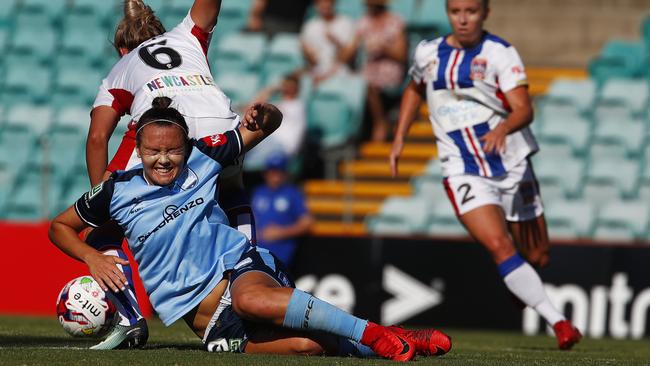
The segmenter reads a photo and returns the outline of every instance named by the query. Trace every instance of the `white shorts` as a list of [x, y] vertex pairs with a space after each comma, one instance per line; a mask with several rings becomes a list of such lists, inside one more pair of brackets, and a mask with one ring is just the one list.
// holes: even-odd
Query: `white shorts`
[[472, 175], [460, 175], [447, 177], [443, 181], [447, 194], [458, 217], [474, 209], [486, 205], [496, 205], [502, 207], [507, 221], [518, 222], [530, 220], [543, 215], [543, 206], [538, 184], [531, 163], [525, 159], [504, 175], [499, 177], [484, 177]]

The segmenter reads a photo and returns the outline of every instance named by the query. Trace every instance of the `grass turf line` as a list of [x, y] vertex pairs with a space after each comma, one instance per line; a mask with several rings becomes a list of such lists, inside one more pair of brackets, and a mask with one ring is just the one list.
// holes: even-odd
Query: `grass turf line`
[[[216, 354], [203, 351], [199, 340], [181, 321], [166, 329], [158, 320], [150, 321], [150, 337], [147, 347], [143, 350], [93, 351], [85, 349], [97, 342], [93, 340], [71, 338], [65, 334], [57, 320], [52, 318], [18, 317], [0, 316], [0, 365], [68, 365], [72, 364], [99, 365], [234, 365], [270, 366], [277, 365], [387, 365], [393, 362], [377, 359], [369, 360], [346, 358], [286, 356], [264, 355]], [[609, 339], [595, 340], [585, 339], [574, 350], [567, 352], [557, 350], [554, 338], [543, 336], [527, 337], [517, 333], [444, 329], [453, 337], [453, 349], [449, 354], [441, 357], [417, 357], [416, 365], [620, 365], [650, 365], [650, 344], [649, 340], [635, 341], [621, 341]]]

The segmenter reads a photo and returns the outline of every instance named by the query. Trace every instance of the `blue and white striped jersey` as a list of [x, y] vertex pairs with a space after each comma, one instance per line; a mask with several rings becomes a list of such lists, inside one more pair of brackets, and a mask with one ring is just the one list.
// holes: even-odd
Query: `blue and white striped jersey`
[[212, 290], [222, 277], [223, 272], [232, 268], [241, 255], [250, 245], [245, 235], [229, 226], [228, 220], [222, 209], [217, 205], [218, 177], [224, 167], [234, 163], [243, 150], [241, 135], [237, 129], [221, 135], [215, 135], [192, 141], [193, 146], [184, 169], [174, 183], [168, 186], [149, 185], [145, 180], [141, 166], [128, 171], [116, 171], [109, 180], [93, 188], [76, 202], [75, 209], [82, 220], [94, 227], [113, 219], [123, 228], [131, 250], [139, 266], [139, 272], [152, 304], [164, 323], [168, 325], [177, 320], [201, 302]]
[[501, 176], [539, 148], [529, 128], [525, 128], [507, 136], [505, 153], [486, 154], [482, 150], [482, 143], [479, 139], [507, 117], [510, 110], [504, 94], [520, 85], [528, 85], [523, 64], [515, 48], [503, 40], [489, 33], [485, 32], [481, 42], [471, 49], [457, 49], [448, 44], [444, 36], [431, 41], [423, 41], [417, 46], [414, 57], [414, 61], [409, 73], [416, 83], [425, 84], [430, 119], [433, 125], [444, 176], [466, 174], [490, 177]]

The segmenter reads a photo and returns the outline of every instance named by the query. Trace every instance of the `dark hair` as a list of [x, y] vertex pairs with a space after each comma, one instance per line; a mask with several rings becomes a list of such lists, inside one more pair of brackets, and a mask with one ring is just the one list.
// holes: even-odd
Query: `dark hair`
[[[483, 4], [484, 9], [488, 9], [489, 7], [489, 1], [491, 0], [481, 0]], [[445, 0], [445, 5], [447, 9], [449, 5], [448, 6], [449, 0]]]
[[152, 108], [143, 113], [135, 127], [136, 131], [136, 145], [140, 146], [141, 138], [141, 134], [140, 132], [143, 126], [150, 123], [160, 126], [170, 126], [175, 125], [179, 127], [183, 130], [186, 141], [189, 141], [189, 129], [183, 116], [179, 111], [174, 108], [170, 107], [172, 100], [168, 97], [155, 97], [152, 102]]
[[123, 8], [124, 13], [124, 17], [117, 26], [114, 37], [113, 45], [119, 54], [121, 48], [125, 48], [130, 51], [134, 49], [143, 42], [149, 39], [164, 33], [165, 29], [160, 20], [154, 13], [152, 9], [141, 0], [125, 0]]

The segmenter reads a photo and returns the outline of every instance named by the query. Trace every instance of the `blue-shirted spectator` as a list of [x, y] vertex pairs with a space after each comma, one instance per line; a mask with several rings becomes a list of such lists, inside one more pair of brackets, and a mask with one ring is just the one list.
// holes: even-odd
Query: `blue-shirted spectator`
[[252, 197], [253, 210], [256, 222], [258, 245], [271, 251], [284, 262], [291, 269], [298, 242], [298, 238], [309, 231], [314, 221], [306, 206], [304, 197], [299, 189], [288, 182], [288, 175], [287, 171], [288, 157], [279, 151], [270, 155], [266, 162], [264, 177], [265, 183], [254, 190]]

